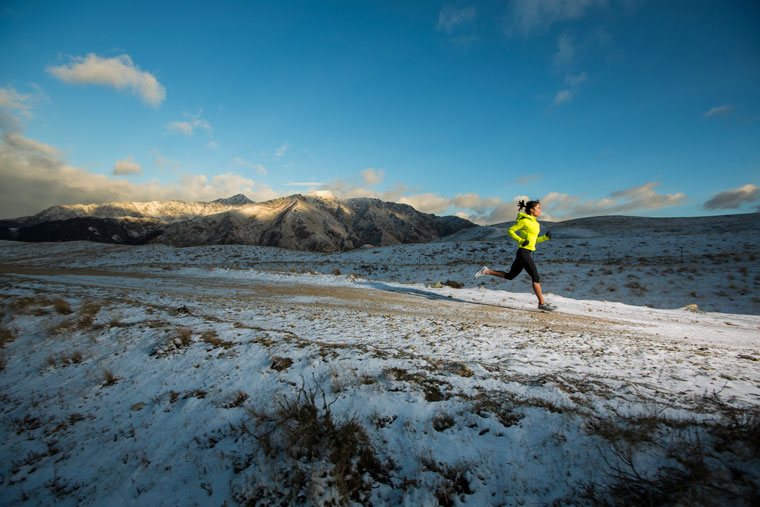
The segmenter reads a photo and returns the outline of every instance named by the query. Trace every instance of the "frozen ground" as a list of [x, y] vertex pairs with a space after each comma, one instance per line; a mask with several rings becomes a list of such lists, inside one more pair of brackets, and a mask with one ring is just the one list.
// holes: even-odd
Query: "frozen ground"
[[[180, 249], [160, 246], [128, 247], [87, 243], [43, 244], [0, 243], [2, 451], [0, 476], [3, 505], [182, 505], [283, 504], [518, 505], [628, 503], [757, 504], [760, 485], [760, 320], [757, 297], [757, 240], [750, 235], [723, 251], [723, 231], [711, 232], [712, 250], [706, 253], [692, 237], [682, 238], [685, 261], [653, 236], [610, 253], [616, 237], [558, 229], [559, 237], [537, 252], [549, 299], [561, 309], [553, 314], [538, 312], [526, 280], [474, 282], [474, 268], [512, 257], [512, 245], [498, 238], [461, 238], [436, 244], [368, 249], [341, 254], [320, 255], [252, 247], [223, 246]], [[431, 286], [448, 280], [465, 284], [460, 288]], [[694, 263], [715, 254], [709, 267]], [[682, 307], [697, 303], [697, 313]]]

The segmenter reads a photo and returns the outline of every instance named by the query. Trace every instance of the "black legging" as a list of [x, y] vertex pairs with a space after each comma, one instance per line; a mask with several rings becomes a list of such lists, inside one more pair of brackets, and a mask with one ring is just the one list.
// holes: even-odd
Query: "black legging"
[[508, 274], [502, 271], [495, 272], [500, 276], [506, 279], [511, 280], [521, 273], [523, 269], [528, 273], [534, 283], [539, 283], [540, 279], [538, 272], [532, 257], [533, 251], [522, 248], [518, 248], [515, 259]]

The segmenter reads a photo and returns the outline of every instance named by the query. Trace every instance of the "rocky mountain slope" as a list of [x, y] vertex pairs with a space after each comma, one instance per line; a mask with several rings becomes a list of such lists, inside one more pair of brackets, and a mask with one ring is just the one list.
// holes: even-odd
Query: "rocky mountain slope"
[[209, 202], [185, 203], [181, 201], [53, 206], [34, 216], [0, 222], [0, 239], [27, 241], [62, 241], [83, 240], [123, 244], [142, 244], [154, 242], [179, 246], [190, 246], [216, 244], [236, 244], [273, 246], [297, 250], [328, 252], [349, 250], [367, 245], [378, 246], [426, 242], [475, 226], [471, 222], [455, 217], [440, 217], [419, 212], [410, 206], [366, 198], [341, 200], [328, 193], [304, 196], [299, 194], [256, 204], [241, 195]]

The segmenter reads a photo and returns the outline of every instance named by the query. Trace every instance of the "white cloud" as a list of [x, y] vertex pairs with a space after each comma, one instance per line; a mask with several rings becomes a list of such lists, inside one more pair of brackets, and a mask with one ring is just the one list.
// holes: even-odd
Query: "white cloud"
[[714, 107], [704, 113], [703, 112], [703, 116], [707, 118], [721, 115], [725, 115], [731, 113], [736, 107], [732, 105], [721, 105], [723, 106]]
[[217, 149], [219, 148], [219, 144], [215, 141], [214, 142], [213, 140], [208, 143], [207, 143], [206, 147], [210, 149]]
[[159, 169], [163, 169], [167, 167], [171, 168], [176, 171], [181, 171], [181, 162], [169, 159], [160, 154], [157, 150], [152, 150], [152, 154], [156, 156], [155, 164]]
[[566, 67], [572, 62], [576, 54], [576, 47], [570, 35], [566, 32], [561, 34], [558, 40], [558, 47], [553, 59], [554, 65], [557, 67]]
[[304, 187], [322, 187], [324, 184], [320, 182], [291, 182], [285, 185], [287, 186]]
[[551, 212], [553, 217], [566, 220], [573, 218], [604, 215], [630, 214], [636, 212], [680, 205], [686, 202], [686, 195], [682, 193], [664, 195], [656, 193], [655, 189], [660, 184], [656, 182], [651, 182], [644, 185], [614, 192], [607, 197], [595, 201], [583, 200], [579, 197], [555, 192], [550, 193], [542, 199], [543, 208]]
[[588, 79], [584, 71], [583, 73], [576, 75], [567, 75], [565, 79], [566, 84], [572, 87], [576, 87], [585, 82]]
[[558, 22], [581, 19], [592, 7], [608, 5], [608, 0], [511, 0], [509, 7], [508, 23], [505, 28], [505, 32], [510, 35], [515, 34], [526, 36], [548, 29], [552, 25]]
[[175, 133], [180, 133], [189, 136], [193, 135], [193, 127], [190, 122], [182, 121], [176, 121], [169, 123], [166, 127], [167, 131]]
[[717, 194], [703, 205], [706, 209], [714, 210], [721, 209], [738, 209], [744, 202], [755, 202], [760, 200], [760, 188], [756, 185], [752, 184], [748, 184], [731, 190], [721, 192]]
[[28, 115], [31, 107], [30, 104], [31, 98], [31, 94], [22, 94], [18, 92], [12, 87], [0, 88], [0, 108], [5, 108], [19, 113]]
[[568, 102], [572, 100], [573, 94], [571, 90], [564, 89], [566, 90], [560, 90], [556, 95], [553, 101], [554, 105], [560, 105]]
[[[627, 214], [683, 204], [687, 197], [682, 193], [666, 195], [658, 194], [655, 190], [659, 183], [649, 183], [644, 185], [615, 192], [602, 199], [591, 201], [575, 196], [553, 192], [541, 198], [543, 210], [542, 219], [547, 220], [564, 220], [589, 216], [620, 214]], [[413, 195], [403, 195], [395, 201], [411, 205], [420, 211], [437, 214], [452, 213], [482, 225], [500, 223], [513, 221], [517, 215], [518, 209], [517, 203], [521, 200], [529, 200], [534, 197], [522, 195], [516, 196], [509, 201], [496, 197], [482, 197], [473, 193], [457, 195], [451, 198], [429, 193], [421, 193]]]
[[195, 115], [184, 113], [184, 115], [189, 119], [186, 121], [173, 121], [166, 126], [166, 130], [169, 132], [182, 134], [188, 136], [194, 135], [196, 129], [200, 128], [206, 130], [211, 135], [213, 135], [212, 127], [208, 121], [200, 117], [203, 111], [201, 111]]
[[0, 131], [7, 133], [20, 133], [23, 129], [23, 122], [32, 118], [32, 114], [33, 108], [43, 101], [49, 101], [48, 97], [40, 87], [32, 83], [31, 86], [35, 92], [27, 93], [20, 93], [13, 87], [9, 86], [4, 88], [0, 88]]
[[437, 30], [446, 33], [453, 44], [462, 49], [466, 49], [473, 45], [477, 40], [476, 23], [477, 10], [472, 6], [461, 8], [446, 4], [439, 12]]
[[139, 69], [127, 54], [112, 58], [101, 58], [91, 53], [84, 57], [74, 57], [71, 64], [58, 66], [47, 66], [47, 71], [65, 82], [77, 84], [90, 84], [110, 86], [119, 89], [128, 89], [135, 95], [154, 108], [158, 108], [165, 99], [166, 95], [166, 90], [153, 75]]
[[117, 161], [114, 165], [114, 174], [119, 175], [142, 174], [143, 169], [139, 164], [134, 161], [132, 156], [129, 156], [128, 158]]
[[363, 179], [365, 185], [372, 186], [378, 185], [382, 180], [384, 176], [385, 172], [383, 169], [376, 170], [372, 168], [368, 168], [360, 173]]
[[403, 204], [407, 204], [424, 213], [430, 213], [440, 215], [445, 213], [451, 205], [451, 200], [432, 193], [423, 193], [407, 196], [403, 196], [397, 201]]
[[182, 175], [174, 183], [162, 184], [154, 181], [142, 184], [134, 184], [127, 180], [95, 174], [67, 164], [62, 153], [53, 147], [13, 133], [4, 135], [0, 144], [0, 217], [11, 218], [34, 214], [47, 207], [58, 204], [95, 203], [114, 201], [143, 201], [162, 200], [207, 201], [242, 193], [257, 201], [263, 201], [280, 196], [275, 191], [246, 177], [231, 173], [208, 177], [204, 175]]
[[451, 35], [458, 29], [464, 26], [474, 24], [476, 17], [476, 9], [472, 6], [463, 8], [459, 8], [449, 5], [444, 5], [439, 13], [437, 29]]
[[279, 159], [283, 157], [286, 153], [290, 146], [287, 142], [282, 144], [282, 145], [278, 147], [275, 153], [275, 157]]
[[235, 157], [232, 162], [236, 165], [245, 167], [256, 170], [258, 174], [264, 175], [269, 174], [265, 167], [260, 164], [256, 164], [249, 162], [245, 160], [240, 157]]

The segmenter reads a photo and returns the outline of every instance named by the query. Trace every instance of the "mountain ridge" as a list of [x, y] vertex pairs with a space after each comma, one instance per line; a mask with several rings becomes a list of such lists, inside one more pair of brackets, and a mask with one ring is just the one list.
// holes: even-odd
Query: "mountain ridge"
[[117, 202], [52, 206], [33, 216], [0, 221], [0, 239], [24, 241], [66, 241], [81, 240], [123, 244], [161, 243], [176, 246], [192, 246], [216, 244], [237, 244], [271, 246], [299, 250], [323, 252], [344, 251], [368, 245], [377, 246], [427, 242], [476, 225], [458, 217], [441, 217], [420, 212], [408, 205], [369, 198], [341, 199], [324, 192], [310, 195], [297, 194], [257, 203], [240, 194], [208, 202], [187, 203], [182, 201]]

